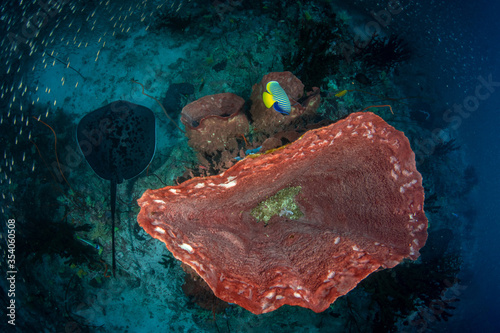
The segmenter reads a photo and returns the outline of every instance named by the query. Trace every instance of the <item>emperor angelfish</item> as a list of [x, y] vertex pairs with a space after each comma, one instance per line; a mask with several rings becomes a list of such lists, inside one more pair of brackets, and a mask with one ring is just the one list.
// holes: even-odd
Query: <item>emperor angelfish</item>
[[285, 115], [289, 114], [291, 110], [291, 104], [289, 99], [286, 93], [277, 81], [271, 81], [267, 83], [266, 88], [267, 92], [263, 92], [263, 101], [267, 108], [273, 107], [275, 111]]

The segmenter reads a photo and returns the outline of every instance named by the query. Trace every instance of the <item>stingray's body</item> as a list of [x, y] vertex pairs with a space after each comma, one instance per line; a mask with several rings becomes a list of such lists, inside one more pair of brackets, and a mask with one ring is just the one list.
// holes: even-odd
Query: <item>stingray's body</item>
[[123, 101], [116, 101], [92, 112], [83, 117], [77, 127], [77, 138], [80, 148], [88, 163], [98, 176], [111, 182], [111, 201], [112, 233], [113, 275], [116, 269], [115, 258], [115, 239], [114, 235], [115, 223], [116, 187], [121, 182], [135, 177], [145, 170], [153, 158], [155, 150], [155, 118], [153, 112], [146, 107]]

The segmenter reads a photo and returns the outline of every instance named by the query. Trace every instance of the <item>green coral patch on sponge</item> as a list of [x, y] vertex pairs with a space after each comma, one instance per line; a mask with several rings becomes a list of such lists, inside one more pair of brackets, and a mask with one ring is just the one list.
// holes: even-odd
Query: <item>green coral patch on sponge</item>
[[304, 215], [295, 200], [295, 196], [300, 193], [301, 189], [300, 185], [295, 187], [288, 187], [281, 190], [272, 196], [261, 202], [251, 210], [251, 215], [256, 218], [258, 222], [263, 221], [266, 226], [271, 218], [276, 215], [288, 218], [294, 220], [298, 219]]

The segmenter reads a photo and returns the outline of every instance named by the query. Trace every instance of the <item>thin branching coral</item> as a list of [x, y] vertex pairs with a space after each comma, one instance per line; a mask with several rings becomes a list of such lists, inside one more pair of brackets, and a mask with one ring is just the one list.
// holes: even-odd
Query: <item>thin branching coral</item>
[[411, 51], [406, 41], [405, 41], [399, 36], [393, 34], [392, 36], [386, 37], [373, 36], [366, 46], [358, 54], [359, 59], [364, 63], [364, 67], [370, 70], [383, 70], [388, 71], [392, 69], [402, 62], [409, 60], [411, 56]]

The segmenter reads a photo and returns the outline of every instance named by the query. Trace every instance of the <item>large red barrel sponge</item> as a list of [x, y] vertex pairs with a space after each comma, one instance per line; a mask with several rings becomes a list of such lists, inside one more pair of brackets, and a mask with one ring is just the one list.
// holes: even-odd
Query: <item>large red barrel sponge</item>
[[194, 149], [199, 152], [211, 155], [217, 151], [235, 151], [238, 147], [238, 139], [249, 131], [249, 122], [242, 110], [245, 102], [241, 97], [231, 93], [223, 93], [213, 95], [205, 96], [185, 106], [181, 113], [181, 120], [186, 128], [186, 135], [188, 138], [188, 144]]
[[302, 306], [317, 312], [323, 311], [338, 298], [351, 290], [364, 278], [378, 269], [395, 267], [403, 258], [416, 259], [427, 238], [427, 221], [424, 211], [424, 193], [421, 176], [416, 168], [415, 157], [408, 140], [403, 134], [372, 113], [353, 113], [347, 118], [329, 126], [307, 132], [298, 140], [282, 148], [254, 157], [250, 156], [219, 175], [203, 178], [193, 178], [179, 185], [146, 191], [138, 201], [141, 208], [137, 221], [151, 236], [164, 242], [175, 257], [190, 266], [206, 281], [217, 297], [225, 301], [238, 304], [256, 314], [270, 312], [285, 304]]

